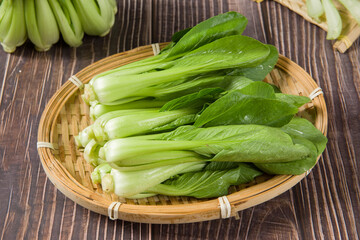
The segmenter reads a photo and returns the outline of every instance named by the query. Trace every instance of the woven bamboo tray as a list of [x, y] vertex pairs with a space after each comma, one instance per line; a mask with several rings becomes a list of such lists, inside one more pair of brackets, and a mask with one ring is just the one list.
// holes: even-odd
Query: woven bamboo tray
[[[359, 38], [360, 34], [360, 26], [354, 19], [345, 7], [337, 1], [333, 0], [334, 3], [340, 14], [342, 19], [343, 29], [339, 38], [334, 42], [333, 48], [338, 50], [339, 52], [344, 53], [353, 43], [355, 41]], [[328, 27], [325, 18], [320, 19], [322, 22], [317, 22], [312, 19], [307, 13], [306, 0], [273, 0], [295, 12], [300, 15], [306, 20], [318, 26], [327, 32]], [[259, 3], [265, 0], [252, 0]]]
[[[129, 221], [148, 223], [182, 223], [202, 221], [221, 218], [219, 199], [209, 199], [199, 200], [187, 197], [178, 197], [158, 196], [137, 200], [126, 199], [102, 192], [101, 186], [92, 184], [90, 177], [92, 167], [83, 159], [82, 154], [75, 146], [74, 137], [80, 131], [90, 124], [89, 109], [81, 99], [80, 94], [81, 90], [71, 81], [67, 81], [55, 94], [48, 103], [41, 118], [38, 133], [38, 151], [44, 169], [48, 177], [61, 192], [78, 204], [95, 212], [105, 215], [118, 215], [117, 218]], [[313, 90], [319, 88], [311, 77], [301, 68], [293, 62], [281, 55], [275, 69], [267, 76], [266, 81], [273, 83], [286, 93], [308, 96], [313, 92], [314, 99], [300, 110], [300, 115], [309, 119], [326, 135], [327, 129], [327, 112], [325, 102], [321, 91]], [[264, 202], [288, 190], [308, 174], [304, 174], [296, 176], [287, 175], [269, 176], [260, 176], [250, 183], [230, 188], [230, 193], [227, 197], [231, 205], [230, 215], [237, 217], [237, 212]], [[95, 74], [153, 55], [153, 47], [149, 45], [111, 56], [97, 62], [85, 68], [76, 74], [76, 77], [86, 84]], [[118, 210], [113, 210], [114, 202], [121, 202], [121, 205], [117, 204]], [[166, 44], [160, 44], [161, 48]], [[108, 207], [111, 206], [110, 213]]]

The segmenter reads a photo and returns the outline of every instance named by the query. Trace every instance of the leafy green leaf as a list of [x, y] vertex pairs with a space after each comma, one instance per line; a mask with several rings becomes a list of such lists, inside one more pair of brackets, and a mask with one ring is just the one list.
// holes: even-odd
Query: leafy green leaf
[[254, 82], [239, 90], [234, 90], [230, 92], [216, 101], [203, 111], [194, 124], [196, 126], [208, 126], [228, 125], [241, 124], [256, 124], [272, 126], [276, 126], [276, 127], [284, 125], [289, 122], [294, 115], [299, 111], [294, 105], [280, 99], [276, 99], [273, 88], [268, 84], [261, 82]]
[[269, 48], [270, 52], [266, 59], [261, 63], [258, 65], [254, 67], [244, 68], [237, 68], [229, 74], [232, 75], [237, 75], [244, 76], [252, 80], [257, 81], [261, 81], [265, 79], [266, 75], [270, 73], [272, 71], [278, 60], [278, 51], [276, 47], [272, 45], [267, 45]]
[[287, 133], [292, 137], [294, 143], [300, 144], [307, 147], [310, 151], [310, 156], [305, 159], [286, 163], [278, 163], [260, 164], [256, 164], [256, 166], [265, 172], [272, 174], [291, 174], [296, 175], [301, 174], [312, 168], [316, 164], [317, 158], [324, 150], [327, 142], [327, 138], [316, 128], [311, 124], [308, 120], [300, 118], [294, 118], [290, 123], [282, 127], [282, 130]]
[[303, 145], [304, 146], [308, 149], [309, 149], [310, 154], [307, 158], [299, 160], [289, 162], [275, 163], [255, 163], [256, 166], [263, 171], [269, 174], [281, 174], [298, 175], [303, 173], [310, 169], [316, 164], [317, 158], [317, 150], [314, 144], [310, 141], [304, 138], [300, 137], [292, 136], [294, 143]]
[[202, 68], [215, 70], [239, 67], [251, 67], [263, 62], [265, 58], [269, 55], [270, 51], [268, 46], [250, 37], [239, 35], [234, 35], [221, 38], [196, 49], [190, 52], [181, 58], [177, 59], [174, 67], [185, 67], [196, 66], [201, 64]]
[[217, 197], [225, 195], [228, 193], [228, 189], [230, 185], [238, 185], [242, 183], [246, 183], [252, 181], [256, 177], [263, 173], [248, 164], [240, 163], [236, 163], [234, 168], [219, 170], [206, 168], [202, 171], [193, 173], [186, 173], [176, 178], [168, 180], [162, 184], [157, 185], [149, 189], [147, 191], [171, 196], [190, 196], [198, 198], [204, 198]]
[[187, 107], [200, 107], [204, 104], [208, 102], [212, 102], [216, 99], [217, 99], [218, 95], [224, 91], [223, 89], [219, 88], [206, 88], [197, 92], [180, 97], [172, 100], [166, 103], [160, 110], [161, 111], [167, 111], [174, 110]]
[[297, 117], [295, 117], [288, 124], [282, 127], [283, 131], [291, 136], [295, 136], [302, 137], [310, 141], [316, 146], [317, 150], [317, 155], [321, 154], [325, 149], [327, 143], [327, 139], [312, 123], [305, 119]]
[[180, 126], [181, 126], [194, 123], [197, 117], [197, 115], [195, 114], [188, 114], [190, 115], [181, 116], [176, 119], [173, 121], [158, 127], [153, 128], [152, 131], [153, 132], [157, 132], [169, 130], [172, 130]]
[[233, 12], [228, 12], [226, 13], [217, 15], [202, 22], [191, 28], [185, 35], [181, 36], [184, 32], [179, 32], [178, 35], [173, 36], [176, 40], [181, 37], [174, 47], [171, 50], [168, 57], [172, 57], [178, 55], [188, 52], [213, 41], [222, 38], [226, 36], [235, 35], [241, 34], [244, 30], [247, 24], [247, 20], [244, 16], [239, 13]]
[[296, 107], [300, 107], [305, 104], [309, 102], [310, 102], [310, 98], [309, 98], [305, 96], [289, 95], [291, 94], [275, 93], [276, 99], [277, 99], [283, 102], [287, 102], [287, 103], [291, 104]]

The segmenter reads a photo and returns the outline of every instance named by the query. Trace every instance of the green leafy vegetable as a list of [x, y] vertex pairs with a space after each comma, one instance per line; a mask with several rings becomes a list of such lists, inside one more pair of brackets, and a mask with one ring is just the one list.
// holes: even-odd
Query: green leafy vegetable
[[161, 107], [166, 103], [165, 101], [149, 100], [137, 100], [139, 101], [134, 101], [129, 103], [125, 103], [116, 105], [106, 105], [96, 102], [93, 103], [90, 107], [90, 116], [92, 120], [95, 120], [106, 113], [118, 110], [134, 109], [155, 108]]
[[176, 60], [158, 66], [157, 68], [164, 70], [159, 71], [142, 73], [140, 78], [138, 74], [132, 75], [127, 75], [126, 78], [117, 77], [116, 73], [105, 75], [101, 75], [91, 82], [85, 89], [84, 99], [88, 102], [96, 100], [102, 103], [112, 102], [123, 98], [150, 97], [144, 93], [144, 89], [158, 84], [162, 84], [171, 82], [188, 77], [211, 72], [212, 71], [241, 67], [254, 66], [264, 60], [269, 55], [269, 48], [256, 40], [245, 36], [237, 35], [222, 38], [205, 45], [191, 52]]
[[73, 47], [79, 47], [82, 43], [82, 39], [84, 35], [84, 32], [82, 28], [80, 20], [71, 1], [72, 0], [63, 0], [59, 1], [55, 0], [48, 0], [50, 5], [52, 9], [60, 30], [62, 34], [62, 36], [66, 43]]
[[258, 124], [278, 127], [287, 124], [298, 111], [298, 106], [293, 104], [305, 102], [304, 100], [309, 101], [309, 99], [297, 96], [290, 97], [286, 95], [276, 95], [273, 88], [268, 84], [261, 82], [253, 82], [241, 89], [231, 91], [227, 94], [216, 101], [203, 111], [194, 124], [196, 126], [215, 126], [222, 125], [245, 124]]
[[[228, 12], [213, 17], [196, 25], [196, 26], [190, 29], [178, 40], [174, 48], [172, 48], [168, 55], [168, 57], [176, 56], [193, 50], [199, 47], [207, 44], [215, 40], [228, 36], [234, 35], [238, 35], [242, 33], [246, 27], [247, 23], [247, 19], [242, 15], [236, 12]], [[176, 34], [173, 40], [177, 40], [178, 36]], [[183, 32], [179, 33], [182, 34]]]
[[48, 2], [43, 0], [39, 1], [31, 0], [24, 1], [25, 11], [25, 17], [27, 32], [29, 39], [34, 43], [35, 47], [38, 51], [46, 51], [50, 49], [52, 45], [58, 41], [60, 35], [58, 26], [54, 15]]
[[228, 194], [228, 189], [230, 185], [237, 185], [251, 181], [256, 177], [263, 173], [248, 164], [240, 163], [235, 164], [235, 168], [225, 169], [217, 169], [210, 166], [210, 165], [216, 162], [212, 162], [202, 171], [191, 173], [185, 173], [178, 177], [170, 179], [161, 184], [157, 185], [146, 190], [146, 192], [173, 196], [190, 196], [198, 198], [209, 198], [222, 196]]
[[[197, 128], [189, 126], [180, 127], [173, 131], [166, 134], [155, 135], [153, 139], [140, 139], [132, 138], [116, 139], [108, 141], [99, 151], [99, 157], [109, 162], [114, 162], [120, 165], [123, 161], [140, 156], [157, 152], [163, 152], [165, 156], [167, 151], [192, 151], [214, 161], [258, 162], [264, 163], [269, 162], [279, 162], [292, 161], [306, 158], [309, 154], [309, 150], [304, 146], [297, 144], [293, 144], [291, 137], [279, 129], [260, 125], [235, 125], [233, 126], [223, 126], [207, 128]], [[131, 162], [136, 166], [137, 162]]]
[[[149, 71], [158, 68], [158, 65], [181, 57], [188, 52], [216, 40], [227, 36], [238, 35], [242, 33], [247, 23], [247, 19], [241, 14], [233, 12], [228, 12], [208, 19], [193, 27], [175, 33], [170, 44], [161, 51], [159, 55], [151, 57], [122, 66], [118, 68], [99, 75], [90, 81], [91, 85], [98, 77], [112, 74], [115, 76], [121, 76], [138, 73]], [[176, 46], [178, 42], [180, 42], [179, 46]], [[196, 46], [191, 45], [196, 42]], [[237, 26], [234, 29], [233, 26]], [[192, 32], [189, 35], [188, 32]]]
[[262, 170], [270, 174], [292, 174], [296, 175], [305, 172], [310, 169], [316, 164], [317, 158], [324, 150], [327, 142], [327, 138], [316, 128], [308, 121], [306, 119], [298, 118], [294, 118], [290, 123], [282, 127], [282, 130], [288, 134], [292, 137], [294, 143], [298, 143], [307, 146], [311, 153], [309, 157], [305, 159], [286, 163], [259, 164], [255, 165]]
[[5, 51], [10, 53], [15, 51], [16, 47], [21, 45], [25, 42], [27, 37], [26, 32], [24, 13], [24, 5], [22, 0], [4, 0], [0, 2], [0, 41], [2, 46]]
[[101, 183], [104, 192], [114, 193], [119, 196], [129, 198], [141, 198], [162, 194], [172, 196], [191, 196], [199, 198], [217, 197], [227, 194], [229, 186], [248, 182], [265, 172], [271, 174], [301, 174], [314, 166], [318, 157], [324, 150], [327, 139], [307, 120], [294, 117], [299, 108], [311, 100], [307, 97], [282, 94], [279, 89], [272, 85], [261, 81], [274, 67], [278, 59], [278, 50], [270, 45], [265, 45], [251, 38], [241, 35], [247, 21], [242, 15], [231, 12], [210, 19], [196, 26], [174, 34], [171, 43], [156, 56], [132, 63], [95, 76], [85, 87], [84, 100], [91, 105], [92, 118], [96, 119], [93, 125], [86, 128], [75, 137], [75, 141], [79, 147], [84, 147], [84, 159], [96, 167], [91, 177], [95, 184]]
[[103, 35], [108, 32], [114, 23], [115, 15], [117, 8], [116, 0], [0, 0], [0, 41], [5, 51], [10, 53], [15, 51], [16, 47], [22, 45], [28, 37], [35, 46], [35, 49], [39, 51], [47, 51], [59, 40], [61, 31], [64, 41], [73, 47], [76, 47], [82, 44], [82, 40], [84, 33], [83, 27], [86, 32], [92, 35]]
[[267, 45], [269, 48], [270, 52], [266, 59], [261, 63], [258, 65], [254, 67], [244, 68], [236, 68], [232, 73], [231, 71], [230, 75], [238, 75], [243, 76], [250, 79], [254, 81], [262, 81], [265, 79], [266, 75], [270, 73], [276, 64], [278, 60], [278, 51], [276, 47], [271, 45]]
[[110, 112], [103, 115], [96, 120], [93, 125], [87, 128], [77, 136], [76, 135], [75, 140], [79, 146], [86, 146], [90, 139], [95, 139], [99, 142], [103, 142], [107, 140], [154, 132], [173, 129], [181, 125], [193, 123], [195, 120], [195, 114], [198, 110], [190, 109], [184, 109], [165, 112], [159, 112], [159, 109], [132, 109], [130, 110], [119, 110]]
[[114, 4], [107, 0], [72, 0], [73, 3], [80, 20], [85, 33], [89, 35], [105, 36], [107, 34], [114, 23], [115, 18], [114, 15]]
[[160, 110], [161, 111], [168, 111], [183, 108], [189, 107], [194, 108], [202, 106], [206, 103], [211, 102], [218, 98], [219, 94], [223, 92], [224, 92], [224, 90], [220, 88], [206, 88], [197, 92], [180, 97], [166, 103]]
[[[174, 165], [164, 166], [151, 169], [127, 172], [129, 171], [124, 172], [114, 169], [112, 169], [110, 173], [104, 175], [101, 179], [102, 188], [109, 192], [113, 192], [117, 195], [123, 197], [129, 197], [143, 192], [147, 189], [157, 185], [171, 177], [183, 173], [197, 171], [201, 170], [204, 167], [205, 163], [193, 162], [195, 163], [186, 163]], [[97, 174], [97, 176], [101, 176], [101, 172]], [[99, 167], [98, 171], [102, 170]], [[103, 182], [105, 178], [106, 182]], [[96, 180], [99, 179], [95, 177]]]

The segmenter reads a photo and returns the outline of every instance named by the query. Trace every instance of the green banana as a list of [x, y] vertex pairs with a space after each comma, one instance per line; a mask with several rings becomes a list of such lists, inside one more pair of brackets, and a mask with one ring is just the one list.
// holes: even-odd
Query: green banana
[[54, 0], [49, 0], [50, 5], [53, 11], [63, 38], [65, 42], [69, 45], [73, 47], [77, 47], [81, 45], [84, 34], [79, 17], [78, 16], [73, 5], [70, 0], [60, 0], [62, 1]]
[[52, 45], [58, 41], [60, 35], [57, 23], [54, 15], [47, 0], [24, 0], [25, 4], [25, 16], [26, 26], [28, 34], [29, 39], [34, 43], [36, 50], [41, 51], [46, 51], [50, 49]]
[[2, 1], [0, 9], [0, 40], [4, 50], [5, 51], [10, 53], [15, 51], [16, 47], [21, 45], [25, 42], [27, 37], [26, 34], [23, 0], [6, 0]]
[[94, 35], [105, 36], [110, 30], [114, 23], [115, 18], [114, 13], [114, 3], [109, 0], [73, 0], [73, 3], [80, 19], [83, 28], [85, 33], [89, 35]]

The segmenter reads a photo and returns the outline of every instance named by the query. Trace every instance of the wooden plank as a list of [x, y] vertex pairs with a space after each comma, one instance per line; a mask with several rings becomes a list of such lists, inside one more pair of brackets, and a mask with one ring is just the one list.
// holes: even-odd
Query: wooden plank
[[[60, 42], [48, 52], [42, 53], [35, 52], [29, 42], [10, 55], [0, 51], [0, 230], [0, 239], [132, 239], [288, 239], [358, 239], [360, 226], [360, 184], [359, 180], [360, 132], [360, 47], [358, 39], [345, 54], [340, 54], [332, 49], [332, 41], [327, 41], [325, 32], [276, 2], [266, 1], [259, 5], [251, 1], [225, 0], [194, 0], [190, 1], [174, 0], [119, 0], [115, 26], [105, 38], [85, 36], [83, 45], [75, 50]], [[240, 220], [230, 219], [189, 224], [171, 225], [140, 224], [123, 221], [111, 221], [105, 217], [82, 208], [63, 196], [46, 177], [40, 164], [36, 147], [38, 122], [46, 103], [57, 89], [72, 75], [93, 62], [110, 55], [139, 46], [155, 42], [169, 41], [172, 34], [181, 29], [192, 26], [201, 21], [214, 15], [231, 10], [239, 11], [250, 20], [245, 34], [278, 47], [280, 53], [294, 61], [310, 73], [323, 89], [329, 113], [329, 143], [323, 157], [309, 176], [291, 190], [272, 200], [239, 213]]]

